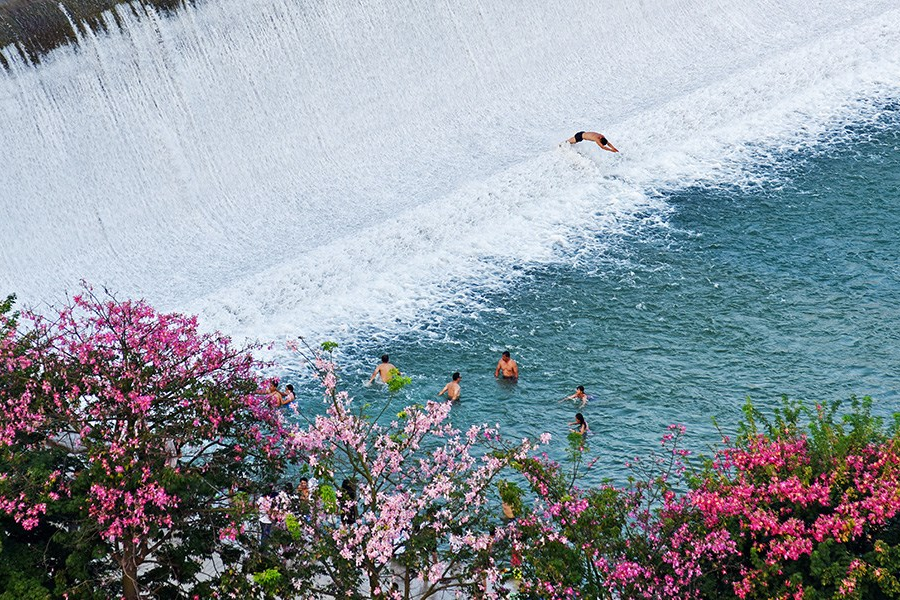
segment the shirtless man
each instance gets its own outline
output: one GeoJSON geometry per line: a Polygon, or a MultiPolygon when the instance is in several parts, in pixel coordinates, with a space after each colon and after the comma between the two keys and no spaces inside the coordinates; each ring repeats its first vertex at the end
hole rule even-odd
{"type": "MultiPolygon", "coordinates": [[[[384,383],[388,383],[393,377],[392,371],[396,370],[396,367],[389,362],[389,355],[386,354],[381,356],[382,363],[377,366],[370,378],[369,383],[373,382],[376,376],[379,376],[384,383]]],[[[398,369],[396,374],[400,374],[398,369]]]]}
{"type": "Polygon", "coordinates": [[[571,138],[567,140],[569,144],[575,144],[584,140],[596,142],[598,146],[604,150],[616,153],[619,152],[602,134],[595,132],[588,132],[582,131],[577,133],[571,138]]]}
{"type": "Polygon", "coordinates": [[[504,351],[501,358],[498,362],[495,372],[495,378],[500,376],[501,371],[504,379],[517,380],[519,375],[517,363],[512,359],[509,351],[504,351]]]}
{"type": "Polygon", "coordinates": [[[460,385],[461,377],[459,372],[453,373],[451,382],[447,383],[437,396],[441,396],[446,392],[450,401],[456,401],[459,399],[461,391],[460,385]]]}

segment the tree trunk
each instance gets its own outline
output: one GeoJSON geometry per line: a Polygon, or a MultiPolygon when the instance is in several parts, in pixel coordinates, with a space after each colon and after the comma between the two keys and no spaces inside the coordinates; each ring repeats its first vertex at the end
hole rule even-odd
{"type": "Polygon", "coordinates": [[[380,578],[378,573],[376,569],[373,567],[369,569],[369,582],[370,594],[372,594],[372,597],[379,598],[386,596],[385,591],[380,589],[380,578]],[[373,591],[378,588],[379,592],[376,596],[373,591]]]}
{"type": "Polygon", "coordinates": [[[121,563],[122,575],[123,597],[127,600],[140,600],[140,593],[138,588],[137,567],[133,552],[126,550],[121,563]]]}

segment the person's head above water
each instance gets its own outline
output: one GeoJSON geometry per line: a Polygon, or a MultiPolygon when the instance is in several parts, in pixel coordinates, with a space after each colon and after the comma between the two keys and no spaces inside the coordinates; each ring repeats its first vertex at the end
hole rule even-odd
{"type": "Polygon", "coordinates": [[[583,394],[585,391],[585,389],[583,385],[579,385],[581,386],[577,386],[576,390],[581,393],[583,394]]]}
{"type": "Polygon", "coordinates": [[[576,421],[581,425],[585,425],[586,423],[583,414],[579,412],[575,416],[576,421]]]}
{"type": "Polygon", "coordinates": [[[381,359],[383,363],[388,363],[389,361],[389,355],[387,354],[383,354],[385,355],[382,355],[381,359]]]}
{"type": "Polygon", "coordinates": [[[452,375],[452,380],[455,381],[459,381],[461,378],[461,376],[459,372],[454,372],[452,375]]]}
{"type": "Polygon", "coordinates": [[[510,358],[511,356],[510,352],[508,351],[504,351],[502,354],[503,357],[506,358],[510,358]]]}
{"type": "Polygon", "coordinates": [[[294,388],[292,384],[288,384],[286,387],[287,390],[292,393],[294,392],[294,388]]]}

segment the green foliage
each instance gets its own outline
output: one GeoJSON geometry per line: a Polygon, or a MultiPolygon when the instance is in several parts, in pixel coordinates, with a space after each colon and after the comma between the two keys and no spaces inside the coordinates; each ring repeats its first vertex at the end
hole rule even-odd
{"type": "Polygon", "coordinates": [[[322,500],[325,511],[331,514],[338,514],[339,508],[335,488],[329,485],[322,485],[320,484],[318,488],[318,493],[321,500],[322,500]]]}
{"type": "MultiPolygon", "coordinates": [[[[866,557],[866,568],[862,585],[865,592],[864,598],[876,598],[880,595],[889,598],[900,598],[900,545],[896,538],[889,543],[883,540],[879,540],[874,543],[872,549],[866,557]]],[[[893,532],[900,532],[900,526],[895,525],[893,532]]]]}
{"type": "Polygon", "coordinates": [[[293,540],[298,541],[300,540],[302,535],[301,528],[300,524],[296,516],[292,514],[288,514],[285,518],[285,526],[287,530],[291,536],[293,540]]]}
{"type": "Polygon", "coordinates": [[[336,349],[338,348],[338,343],[331,341],[326,341],[321,344],[321,348],[324,352],[328,353],[332,353],[336,349]]]}
{"type": "Polygon", "coordinates": [[[883,418],[874,415],[872,398],[853,399],[812,406],[786,398],[770,413],[764,414],[747,399],[737,438],[714,456],[706,458],[706,468],[697,472],[681,460],[676,437],[666,436],[672,443],[672,462],[659,457],[630,464],[635,475],[623,489],[604,486],[583,491],[572,485],[586,451],[578,434],[569,435],[567,452],[573,475],[571,484],[564,467],[547,460],[529,459],[518,464],[544,507],[520,520],[523,583],[534,598],[559,598],[558,592],[546,592],[541,582],[550,582],[555,590],[570,587],[582,598],[613,598],[678,597],[704,599],[735,599],[737,586],[751,581],[741,597],[750,600],[776,598],[805,598],[900,599],[900,416],[895,415],[888,429],[883,418]],[[551,535],[531,521],[553,515],[551,535]],[[627,566],[625,579],[606,579],[622,564],[627,566]],[[667,582],[678,581],[677,588],[666,588],[667,582]],[[678,492],[688,483],[688,495],[678,492]]]}
{"type": "Polygon", "coordinates": [[[566,453],[568,461],[572,467],[571,476],[567,485],[567,489],[570,489],[576,482],[579,475],[579,470],[583,465],[585,455],[589,450],[585,442],[585,435],[574,430],[567,435],[567,442],[566,453]]]}
{"type": "Polygon", "coordinates": [[[567,452],[571,457],[571,455],[583,453],[587,448],[584,442],[584,436],[582,433],[575,431],[571,431],[566,435],[567,443],[567,452]]]}
{"type": "Polygon", "coordinates": [[[772,440],[787,440],[806,437],[815,473],[823,473],[849,455],[869,446],[881,444],[890,439],[900,439],[900,413],[893,413],[894,426],[889,430],[885,429],[884,418],[872,415],[873,398],[866,396],[861,399],[851,395],[848,411],[843,400],[835,400],[825,404],[817,404],[814,409],[801,401],[790,399],[784,396],[779,407],[774,410],[772,418],[767,417],[755,407],[749,397],[743,407],[744,420],[739,424],[737,446],[743,447],[755,437],[764,436],[772,440]]]}
{"type": "Polygon", "coordinates": [[[550,464],[535,458],[528,458],[513,465],[518,471],[529,476],[529,481],[533,489],[538,483],[547,487],[548,491],[546,495],[550,498],[555,500],[560,498],[566,494],[567,490],[566,479],[561,472],[558,465],[550,464]]]}
{"type": "Polygon", "coordinates": [[[389,371],[391,377],[387,384],[389,392],[394,393],[398,392],[406,386],[412,383],[411,377],[401,375],[398,369],[394,368],[389,371]]]}
{"type": "Polygon", "coordinates": [[[20,573],[12,573],[2,588],[4,591],[0,595],[0,600],[49,600],[51,597],[50,593],[42,584],[40,580],[26,576],[20,573]]]}
{"type": "Polygon", "coordinates": [[[53,584],[41,563],[42,559],[38,537],[34,534],[22,539],[10,538],[10,533],[20,529],[8,519],[2,519],[0,523],[0,580],[0,600],[50,600],[53,584]]]}
{"type": "MultiPolygon", "coordinates": [[[[562,540],[544,540],[540,543],[526,544],[522,557],[521,573],[529,580],[551,582],[559,588],[571,587],[580,591],[582,598],[610,598],[610,591],[603,576],[593,564],[594,558],[620,556],[627,551],[633,554],[639,551],[648,552],[649,543],[637,536],[630,536],[627,528],[629,508],[621,492],[611,487],[601,487],[589,490],[583,497],[587,502],[587,508],[576,515],[569,513],[559,533],[563,536],[562,540]]],[[[523,538],[537,540],[542,538],[539,526],[532,525],[526,520],[520,520],[523,538]]]]}
{"type": "Polygon", "coordinates": [[[272,593],[277,592],[283,577],[281,573],[276,568],[270,568],[263,571],[252,575],[254,582],[262,588],[266,592],[272,593]]]}
{"type": "Polygon", "coordinates": [[[14,327],[17,315],[11,311],[15,301],[16,296],[11,294],[2,301],[0,301],[0,315],[4,316],[10,320],[10,325],[14,327]]]}
{"type": "Polygon", "coordinates": [[[514,515],[518,515],[522,514],[524,507],[523,499],[524,495],[524,491],[516,483],[505,480],[500,480],[497,484],[498,491],[502,502],[508,505],[512,510],[514,515]]]}
{"type": "MultiPolygon", "coordinates": [[[[44,600],[50,598],[54,583],[49,576],[47,567],[59,558],[50,542],[53,531],[43,526],[27,533],[8,516],[0,514],[0,600],[44,600]]],[[[20,473],[29,485],[38,486],[45,481],[53,469],[46,457],[14,452],[4,445],[0,450],[0,492],[12,493],[12,483],[5,474],[20,473]]],[[[0,390],[7,394],[20,394],[24,389],[24,382],[35,374],[33,368],[10,372],[0,369],[0,390]]],[[[5,339],[16,330],[18,313],[12,311],[16,296],[10,295],[0,302],[0,339],[5,339]]],[[[15,355],[21,355],[29,343],[29,338],[19,337],[14,345],[9,350],[15,355]]]]}

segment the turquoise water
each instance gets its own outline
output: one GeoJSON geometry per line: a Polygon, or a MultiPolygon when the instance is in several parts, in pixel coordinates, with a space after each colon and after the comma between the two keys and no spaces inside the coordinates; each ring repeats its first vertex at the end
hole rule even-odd
{"type": "MultiPolygon", "coordinates": [[[[665,195],[672,209],[665,219],[648,218],[602,253],[578,252],[553,267],[521,267],[516,285],[504,293],[483,296],[477,313],[420,323],[404,334],[341,350],[345,384],[358,399],[380,407],[388,398],[383,388],[362,385],[383,351],[414,383],[396,402],[420,401],[438,392],[455,369],[463,374],[463,396],[451,417],[461,428],[473,422],[497,422],[513,437],[550,432],[557,438],[550,453],[562,457],[563,438],[577,408],[558,401],[582,383],[594,398],[583,411],[592,431],[592,448],[600,457],[598,474],[620,480],[625,459],[651,450],[670,422],[686,424],[691,448],[702,451],[717,439],[712,416],[727,430],[736,424],[747,396],[766,411],[777,405],[782,395],[814,401],[871,395],[882,415],[896,410],[900,396],[897,369],[900,359],[900,157],[900,111],[889,106],[874,122],[830,133],[823,143],[755,168],[755,187],[690,188],[665,195]],[[516,386],[494,381],[493,370],[502,349],[509,349],[520,366],[521,378],[516,386]]],[[[307,389],[300,405],[307,411],[316,405],[307,389]]]]}

